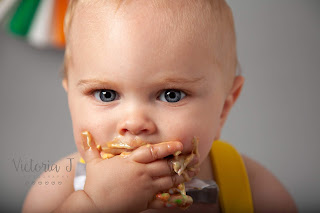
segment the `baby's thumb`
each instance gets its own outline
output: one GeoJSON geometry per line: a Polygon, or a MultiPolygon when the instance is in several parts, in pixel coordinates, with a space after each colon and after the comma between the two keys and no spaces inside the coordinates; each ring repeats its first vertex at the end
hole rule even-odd
{"type": "Polygon", "coordinates": [[[91,161],[101,159],[100,154],[94,141],[91,135],[88,131],[85,131],[81,133],[83,145],[84,153],[84,159],[86,163],[90,163],[91,161]]]}

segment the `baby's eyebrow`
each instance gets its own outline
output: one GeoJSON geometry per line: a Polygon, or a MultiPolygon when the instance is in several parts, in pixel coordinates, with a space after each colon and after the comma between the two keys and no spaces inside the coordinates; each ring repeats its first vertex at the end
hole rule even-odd
{"type": "MultiPolygon", "coordinates": [[[[157,82],[157,83],[162,85],[163,84],[194,84],[202,81],[206,78],[202,77],[190,78],[172,77],[165,77],[167,78],[163,78],[158,81],[157,82]]],[[[77,86],[82,87],[80,86],[95,85],[105,85],[112,86],[116,87],[116,84],[110,81],[106,81],[98,79],[82,79],[84,80],[80,80],[77,84],[77,86]]]]}
{"type": "Polygon", "coordinates": [[[83,79],[85,80],[80,80],[77,84],[77,86],[84,86],[92,84],[95,85],[104,85],[106,84],[111,86],[115,83],[113,83],[109,81],[105,81],[97,79],[83,79]]]}
{"type": "Polygon", "coordinates": [[[162,80],[162,82],[168,83],[172,83],[187,84],[191,84],[199,82],[204,80],[204,77],[188,78],[183,78],[179,77],[175,78],[171,77],[168,77],[162,80]]]}

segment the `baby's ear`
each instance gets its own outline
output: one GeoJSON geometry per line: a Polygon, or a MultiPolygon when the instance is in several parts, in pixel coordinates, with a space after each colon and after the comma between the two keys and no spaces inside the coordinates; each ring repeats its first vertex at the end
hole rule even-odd
{"type": "Polygon", "coordinates": [[[68,82],[66,78],[65,77],[62,81],[62,85],[65,91],[68,92],[68,82]]]}
{"type": "Polygon", "coordinates": [[[242,76],[236,76],[233,83],[232,87],[228,94],[224,104],[222,112],[220,118],[220,132],[222,128],[232,107],[234,105],[240,94],[244,83],[244,77],[242,76]]]}

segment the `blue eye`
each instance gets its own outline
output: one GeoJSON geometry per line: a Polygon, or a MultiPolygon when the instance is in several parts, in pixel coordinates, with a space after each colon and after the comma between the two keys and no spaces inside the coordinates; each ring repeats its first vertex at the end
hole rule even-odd
{"type": "Polygon", "coordinates": [[[104,102],[109,102],[114,101],[117,97],[118,96],[116,92],[114,90],[102,89],[104,90],[99,90],[94,92],[94,95],[97,100],[104,102]]]}
{"type": "Polygon", "coordinates": [[[168,90],[163,91],[160,95],[159,99],[162,101],[173,103],[173,102],[177,102],[184,98],[186,95],[185,93],[179,90],[172,89],[168,89],[168,90]]]}

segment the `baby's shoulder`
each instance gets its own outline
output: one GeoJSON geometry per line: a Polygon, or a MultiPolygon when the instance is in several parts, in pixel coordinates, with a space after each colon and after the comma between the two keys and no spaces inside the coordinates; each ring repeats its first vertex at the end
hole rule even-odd
{"type": "Polygon", "coordinates": [[[266,168],[256,161],[242,154],[242,158],[246,168],[251,190],[253,203],[255,211],[260,212],[298,212],[294,201],[282,183],[266,168]]]}
{"type": "Polygon", "coordinates": [[[74,190],[73,185],[73,181],[75,173],[76,165],[80,158],[80,153],[74,153],[60,159],[52,165],[56,165],[57,170],[51,171],[43,172],[38,178],[35,183],[31,188],[28,193],[24,202],[23,208],[23,212],[51,212],[61,204],[74,190]]]}

